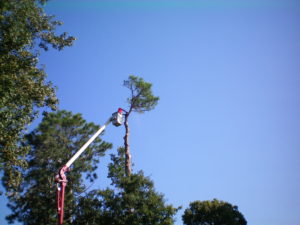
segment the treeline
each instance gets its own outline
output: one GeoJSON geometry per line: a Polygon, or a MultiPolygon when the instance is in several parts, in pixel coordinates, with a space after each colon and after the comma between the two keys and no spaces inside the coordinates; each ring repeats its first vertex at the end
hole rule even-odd
{"type": "MultiPolygon", "coordinates": [[[[56,188],[54,178],[60,168],[88,139],[99,128],[96,124],[85,121],[80,114],[76,114],[63,110],[57,111],[58,100],[55,94],[55,86],[50,82],[46,82],[46,73],[37,61],[41,50],[47,51],[49,47],[60,50],[67,46],[71,46],[75,38],[65,33],[57,34],[56,29],[63,23],[44,13],[43,6],[48,0],[5,0],[0,2],[0,168],[2,179],[2,183],[9,201],[8,206],[12,211],[7,217],[7,222],[12,223],[18,221],[24,224],[52,225],[57,223],[57,215],[55,197],[56,188]],[[26,135],[26,129],[29,124],[36,119],[41,109],[50,109],[54,112],[44,113],[42,122],[30,133],[26,135]]],[[[132,112],[142,113],[154,109],[160,99],[152,94],[152,84],[132,75],[124,83],[125,87],[129,89],[128,106],[125,116],[125,127],[124,146],[118,148],[117,154],[112,154],[107,177],[111,180],[111,185],[107,188],[90,190],[90,186],[97,178],[96,170],[98,166],[100,157],[104,156],[107,150],[112,148],[112,144],[105,142],[99,136],[72,166],[72,172],[68,174],[68,184],[65,195],[65,217],[64,224],[143,225],[165,225],[174,224],[176,214],[181,207],[171,205],[166,203],[164,196],[155,190],[153,181],[144,175],[142,171],[133,172],[129,142],[129,118],[132,112]]],[[[184,212],[182,218],[185,225],[243,225],[247,223],[237,207],[225,202],[214,199],[210,201],[194,201],[184,212]]]]}

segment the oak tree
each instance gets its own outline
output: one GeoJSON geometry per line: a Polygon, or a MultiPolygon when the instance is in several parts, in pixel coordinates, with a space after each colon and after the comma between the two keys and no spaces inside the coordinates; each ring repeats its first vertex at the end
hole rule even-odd
{"type": "Polygon", "coordinates": [[[186,209],[182,218],[185,225],[246,225],[247,222],[241,212],[238,211],[238,207],[234,206],[229,203],[215,199],[211,201],[195,201],[189,204],[189,208],[186,209]]]}
{"type": "Polygon", "coordinates": [[[30,124],[38,115],[39,108],[48,108],[55,109],[58,101],[55,94],[55,88],[52,83],[46,81],[46,74],[44,70],[40,65],[38,61],[40,52],[39,49],[47,50],[50,46],[56,49],[60,50],[67,46],[71,46],[75,39],[66,33],[56,34],[56,28],[62,24],[62,22],[54,20],[54,17],[46,14],[43,9],[43,6],[48,0],[2,0],[0,3],[0,170],[4,171],[6,179],[2,181],[7,190],[11,191],[18,187],[21,179],[20,169],[26,165],[25,158],[29,148],[18,143],[23,137],[26,126],[30,124]]]}

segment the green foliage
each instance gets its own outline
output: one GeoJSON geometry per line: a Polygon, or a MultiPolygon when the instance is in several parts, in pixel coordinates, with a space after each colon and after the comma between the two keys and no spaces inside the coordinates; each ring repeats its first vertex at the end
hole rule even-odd
{"type": "MultiPolygon", "coordinates": [[[[94,133],[100,128],[92,123],[88,123],[78,114],[73,115],[69,112],[65,111],[59,111],[56,113],[49,113],[35,130],[26,136],[26,141],[31,147],[27,159],[29,163],[28,169],[24,170],[22,174],[24,178],[21,186],[19,195],[10,197],[9,207],[12,209],[13,213],[7,217],[8,221],[12,223],[17,220],[25,224],[40,225],[51,225],[56,224],[57,218],[55,194],[56,190],[54,179],[59,170],[75,153],[89,138],[94,133]]],[[[89,147],[78,160],[74,162],[73,166],[67,176],[68,180],[65,197],[65,224],[73,224],[74,214],[76,207],[76,202],[80,195],[86,188],[83,181],[82,174],[84,173],[86,179],[90,182],[97,178],[95,171],[100,158],[107,149],[111,148],[111,144],[104,142],[98,137],[89,147]]]]}
{"type": "Polygon", "coordinates": [[[8,191],[17,188],[21,180],[20,169],[26,166],[26,161],[24,160],[29,148],[25,146],[21,146],[17,143],[22,140],[24,131],[27,125],[31,123],[38,114],[38,108],[45,107],[49,107],[55,110],[58,101],[55,95],[55,90],[53,86],[50,82],[46,83],[46,75],[43,69],[38,67],[38,58],[39,54],[38,47],[47,50],[49,45],[60,51],[63,47],[72,45],[74,38],[69,36],[65,33],[58,35],[55,34],[55,28],[63,23],[53,20],[53,16],[49,16],[45,14],[41,5],[47,0],[4,0],[0,2],[0,112],[0,170],[4,170],[6,179],[2,181],[8,191]]]}
{"type": "Polygon", "coordinates": [[[130,75],[128,79],[124,81],[124,86],[128,88],[131,92],[131,96],[127,100],[127,101],[129,105],[129,113],[132,111],[142,113],[146,111],[149,111],[155,108],[159,99],[159,97],[153,96],[151,88],[152,88],[152,84],[144,81],[143,78],[138,77],[131,75],[130,75]]]}
{"type": "Polygon", "coordinates": [[[221,201],[215,199],[211,201],[195,201],[190,204],[189,208],[186,209],[182,218],[185,225],[246,225],[247,222],[242,214],[238,210],[238,206],[233,206],[229,203],[221,201]]]}
{"type": "Polygon", "coordinates": [[[142,225],[170,225],[174,223],[174,216],[178,210],[171,205],[166,205],[162,194],[160,194],[155,191],[153,182],[148,178],[144,176],[142,172],[137,173],[130,176],[126,176],[124,170],[124,149],[120,147],[118,156],[111,155],[112,162],[109,166],[109,173],[108,178],[111,178],[113,189],[109,188],[105,190],[96,190],[92,191],[86,196],[81,198],[77,207],[75,225],[89,224],[106,225],[142,225]]]}

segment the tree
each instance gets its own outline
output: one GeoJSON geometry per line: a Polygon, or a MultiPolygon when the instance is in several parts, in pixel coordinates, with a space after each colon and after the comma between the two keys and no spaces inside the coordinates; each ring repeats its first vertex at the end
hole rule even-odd
{"type": "Polygon", "coordinates": [[[211,201],[195,201],[189,204],[189,208],[186,209],[182,218],[185,225],[246,225],[247,222],[242,214],[238,210],[238,206],[233,206],[229,203],[221,201],[215,199],[211,201]]]}
{"type": "MultiPolygon", "coordinates": [[[[55,176],[59,170],[89,138],[90,135],[95,133],[100,128],[92,123],[88,123],[78,114],[74,115],[66,111],[59,111],[56,113],[50,113],[44,117],[39,126],[28,135],[26,137],[27,144],[31,145],[31,149],[27,157],[29,164],[28,169],[24,170],[22,174],[24,178],[21,186],[19,195],[10,197],[10,202],[8,205],[13,213],[6,218],[11,223],[17,220],[25,224],[36,225],[51,225],[56,224],[57,218],[55,194],[56,190],[55,183],[55,176]]],[[[97,177],[96,171],[100,156],[103,156],[105,151],[112,147],[111,144],[104,142],[98,137],[72,166],[71,171],[68,175],[68,183],[65,195],[65,220],[64,224],[72,224],[75,217],[76,202],[80,195],[85,191],[86,187],[83,181],[83,173],[88,182],[93,182],[97,177]]]]}
{"type": "Polygon", "coordinates": [[[143,113],[154,109],[158,102],[159,98],[153,95],[151,90],[152,84],[144,81],[143,78],[141,78],[131,75],[128,79],[124,81],[124,86],[128,88],[131,94],[127,101],[129,105],[128,111],[125,115],[125,119],[124,124],[126,133],[124,137],[125,157],[125,162],[126,160],[125,167],[126,175],[129,176],[131,175],[131,156],[129,142],[129,138],[130,132],[128,123],[128,119],[132,111],[133,112],[143,113]]]}
{"type": "Polygon", "coordinates": [[[93,190],[86,196],[80,198],[76,210],[76,218],[73,224],[76,225],[90,224],[105,225],[142,225],[170,225],[174,223],[174,216],[179,208],[175,208],[171,205],[166,205],[162,194],[157,193],[154,188],[154,184],[149,178],[145,177],[141,171],[130,176],[126,176],[124,169],[124,148],[120,148],[118,152],[118,156],[111,155],[112,163],[109,164],[109,172],[108,176],[111,180],[113,188],[108,188],[104,190],[93,190]]]}
{"type": "Polygon", "coordinates": [[[53,20],[54,16],[49,16],[45,14],[42,6],[47,0],[5,0],[0,2],[0,103],[0,170],[4,170],[6,179],[2,181],[8,191],[15,190],[18,186],[21,180],[20,169],[26,165],[25,157],[29,149],[28,147],[19,145],[19,142],[22,138],[27,125],[31,123],[38,115],[38,109],[43,107],[55,109],[58,101],[55,95],[55,89],[51,82],[46,82],[46,74],[43,68],[39,67],[38,59],[39,53],[39,48],[46,50],[51,46],[56,49],[60,50],[67,46],[71,46],[74,38],[69,36],[65,32],[60,35],[55,34],[56,27],[63,23],[53,20]]]}

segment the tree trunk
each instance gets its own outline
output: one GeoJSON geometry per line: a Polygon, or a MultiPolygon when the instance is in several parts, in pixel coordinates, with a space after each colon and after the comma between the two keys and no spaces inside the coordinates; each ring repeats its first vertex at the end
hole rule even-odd
{"type": "Polygon", "coordinates": [[[124,124],[126,133],[125,134],[124,138],[125,154],[125,172],[126,176],[130,176],[132,171],[131,170],[131,158],[129,142],[129,136],[130,132],[128,124],[128,121],[129,113],[126,113],[125,116],[125,120],[124,124]]]}

